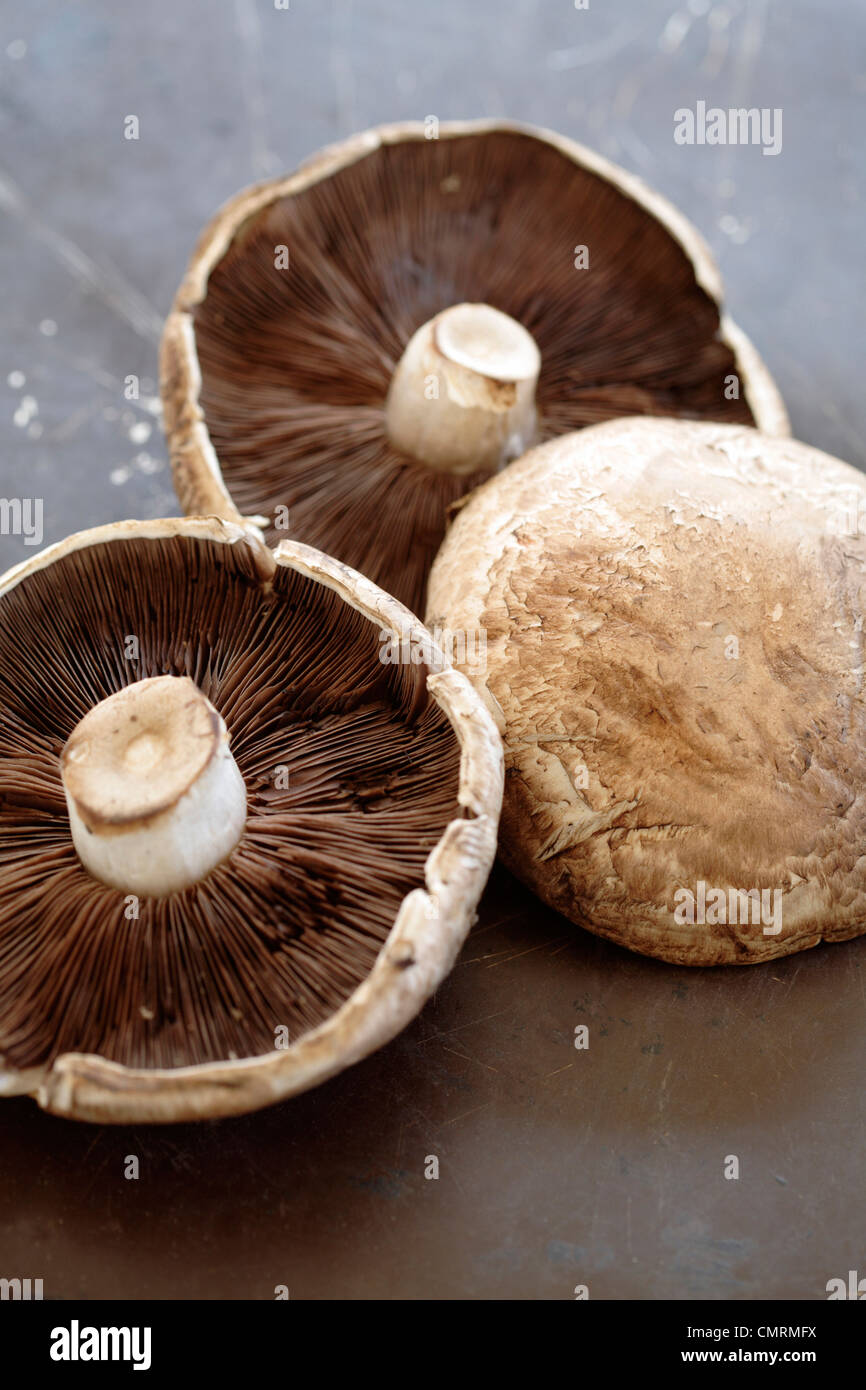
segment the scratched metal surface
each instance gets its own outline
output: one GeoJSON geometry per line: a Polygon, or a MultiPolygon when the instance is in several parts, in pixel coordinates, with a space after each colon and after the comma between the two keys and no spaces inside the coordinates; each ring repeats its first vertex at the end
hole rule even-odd
{"type": "MultiPolygon", "coordinates": [[[[633,957],[575,930],[497,872],[458,968],[416,1024],[388,1049],[309,1096],[243,1120],[173,1130],[113,1130],[60,1123],[25,1100],[3,1102],[0,1129],[0,1276],[43,1277],[47,1297],[270,1297],[284,1283],[293,1297],[568,1298],[584,1283],[593,1298],[821,1298],[828,1278],[866,1269],[863,1204],[866,955],[862,941],[813,952],[755,970],[687,971],[633,957]],[[123,1180],[125,1157],[140,1157],[140,1180],[123,1180]],[[574,1050],[574,1027],[589,1025],[589,1051],[574,1050]],[[737,1154],[741,1179],[725,1181],[723,1163],[737,1154]],[[439,1156],[439,1181],[424,1179],[426,1156],[439,1156]]],[[[564,130],[646,177],[682,206],[712,243],[728,283],[730,308],[759,344],[788,401],[796,434],[863,467],[865,460],[862,105],[866,86],[866,13],[860,0],[593,1],[580,11],[568,0],[437,0],[437,4],[295,0],[282,12],[269,0],[150,0],[146,6],[4,2],[0,11],[0,281],[3,287],[0,387],[0,497],[44,497],[44,541],[97,522],[177,511],[153,400],[159,327],[198,230],[215,207],[242,184],[291,166],[319,145],[381,120],[504,114],[564,130]],[[672,112],[696,104],[783,108],[783,149],[677,147],[672,112]],[[143,400],[127,403],[122,384],[131,373],[141,378],[143,400]],[[123,140],[124,117],[139,117],[140,140],[123,140]]],[[[0,570],[32,552],[22,537],[1,535],[0,570]]]]}

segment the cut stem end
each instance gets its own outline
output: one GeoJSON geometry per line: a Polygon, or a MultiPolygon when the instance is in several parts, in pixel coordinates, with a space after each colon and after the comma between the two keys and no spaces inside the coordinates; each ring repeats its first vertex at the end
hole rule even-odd
{"type": "Polygon", "coordinates": [[[395,371],[386,403],[386,428],[393,447],[435,469],[460,475],[497,470],[526,451],[535,442],[536,424],[535,392],[541,364],[539,349],[530,333],[512,317],[486,304],[463,303],[447,309],[422,326],[412,337],[395,371]]]}
{"type": "Polygon", "coordinates": [[[61,754],[61,770],[73,842],[82,864],[96,879],[115,889],[139,896],[162,897],[197,883],[230,854],[240,840],[246,821],[246,786],[230,750],[227,728],[219,714],[190,678],[166,676],[140,681],[98,703],[75,727],[61,754]]]}

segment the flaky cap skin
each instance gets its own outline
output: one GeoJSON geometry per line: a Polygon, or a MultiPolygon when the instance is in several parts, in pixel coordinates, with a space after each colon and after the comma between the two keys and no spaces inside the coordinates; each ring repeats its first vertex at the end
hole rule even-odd
{"type": "Polygon", "coordinates": [[[99,1123],[168,1123],[243,1114],[318,1085],[387,1042],[411,1021],[451,968],[475,916],[475,910],[494,858],[503,776],[501,742],[493,722],[470,683],[452,665],[418,619],[401,604],[354,570],[305,545],[286,541],[275,554],[265,547],[256,529],[211,518],[171,519],[145,522],[126,521],[80,533],[39,553],[0,577],[0,600],[30,577],[76,551],[133,540],[161,541],[175,537],[250,548],[263,585],[267,586],[279,566],[291,568],[325,586],[378,627],[424,652],[428,691],[447,716],[461,748],[457,800],[461,813],[448,823],[426,860],[423,885],[408,892],[369,974],[334,1013],[283,1050],[242,1058],[174,1068],[135,1068],[92,1054],[64,1052],[47,1068],[14,1070],[0,1056],[0,1095],[32,1094],[44,1109],[69,1118],[99,1123]]]}
{"type": "Polygon", "coordinates": [[[680,964],[756,963],[866,930],[866,720],[863,699],[863,628],[866,566],[866,479],[853,468],[802,443],[766,437],[745,427],[640,418],[608,423],[542,445],[478,490],[457,515],[430,575],[429,624],[486,631],[487,672],[471,677],[499,721],[506,745],[506,785],[500,847],[506,863],[549,904],[576,922],[631,949],[680,964]],[[782,931],[766,935],[761,924],[676,922],[677,889],[695,892],[700,881],[708,888],[781,891],[782,931]]]}

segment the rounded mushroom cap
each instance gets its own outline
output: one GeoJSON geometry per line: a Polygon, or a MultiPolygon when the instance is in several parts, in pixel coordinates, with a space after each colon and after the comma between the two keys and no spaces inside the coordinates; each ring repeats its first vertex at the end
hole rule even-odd
{"type": "Polygon", "coordinates": [[[486,634],[487,673],[471,676],[500,722],[506,746],[506,785],[500,841],[504,859],[542,898],[580,924],[640,952],[687,964],[756,962],[866,930],[866,713],[863,700],[866,479],[853,468],[801,443],[765,437],[745,427],[630,418],[541,445],[477,491],[457,516],[430,575],[429,623],[486,634]]]}
{"type": "MultiPolygon", "coordinates": [[[[435,140],[423,123],[379,128],[330,148],[294,174],[244,191],[219,212],[200,239],[166,325],[161,356],[162,395],[175,483],[185,511],[261,517],[271,542],[291,534],[349,563],[420,612],[428,571],[444,533],[448,509],[489,474],[461,460],[458,474],[422,463],[388,437],[386,402],[403,354],[419,329],[451,306],[484,304],[522,325],[541,354],[535,403],[541,440],[616,417],[643,413],[753,423],[770,433],[788,433],[787,416],[778,392],[754,348],[721,309],[721,280],[707,246],[683,216],[638,179],[563,136],[515,124],[483,121],[440,125],[435,140]]],[[[535,372],[534,353],[518,338],[508,371],[535,372]]]]}
{"type": "MultiPolygon", "coordinates": [[[[305,1089],[369,1054],[409,1022],[450,968],[470,924],[494,855],[502,776],[500,740],[476,693],[414,616],[362,576],[304,545],[286,544],[275,557],[252,530],[210,519],[120,523],[75,536],[27,561],[0,579],[0,1094],[29,1092],[53,1112],[99,1122],[169,1121],[243,1113],[305,1089]],[[172,696],[195,689],[223,719],[247,797],[246,826],[230,855],[185,891],[140,898],[97,881],[80,862],[71,839],[60,766],[61,752],[77,725],[93,740],[108,734],[129,689],[148,703],[168,679],[172,696]],[[423,653],[423,663],[382,657],[402,650],[423,653]],[[86,715],[105,701],[91,726],[86,715]]],[[[210,746],[208,705],[192,726],[210,746]]]]}

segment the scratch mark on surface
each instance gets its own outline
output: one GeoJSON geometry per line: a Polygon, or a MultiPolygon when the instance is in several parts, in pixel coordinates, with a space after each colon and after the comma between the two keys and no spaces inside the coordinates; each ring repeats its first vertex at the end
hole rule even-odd
{"type": "Polygon", "coordinates": [[[44,436],[46,442],[58,442],[70,437],[84,424],[98,412],[102,405],[102,398],[80,407],[74,411],[62,422],[44,436]]]}
{"type": "Polygon", "coordinates": [[[630,73],[620,82],[615,93],[612,108],[612,114],[618,121],[624,121],[628,119],[642,86],[642,75],[634,73],[630,73]]]}
{"type": "Polygon", "coordinates": [[[92,1141],[89,1145],[82,1159],[82,1163],[86,1163],[90,1156],[94,1148],[103,1136],[103,1131],[98,1130],[92,1141]]]}
{"type": "Polygon", "coordinates": [[[41,220],[33,207],[8,175],[0,171],[0,208],[23,224],[29,234],[45,245],[59,263],[65,267],[80,286],[95,293],[111,311],[128,324],[139,337],[158,343],[162,332],[162,317],[141,293],[129,283],[118,269],[104,260],[100,265],[92,259],[72,241],[53,227],[41,220]]]}
{"type": "Polygon", "coordinates": [[[346,0],[341,4],[334,8],[334,21],[331,43],[331,67],[334,83],[338,124],[341,129],[348,130],[356,129],[359,124],[356,117],[355,81],[350,59],[351,43],[346,43],[343,27],[350,29],[351,25],[353,6],[352,0],[346,0]]]}
{"type": "Polygon", "coordinates": [[[457,1177],[453,1168],[449,1168],[449,1175],[453,1180],[461,1195],[465,1201],[466,1195],[465,1189],[457,1177]]]}
{"type": "Polygon", "coordinates": [[[460,1053],[443,1045],[443,1050],[451,1054],[469,1062],[482,1067],[493,1072],[497,1072],[497,1069],[467,1054],[460,1053]]]}
{"type": "Polygon", "coordinates": [[[678,10],[672,13],[669,17],[659,38],[658,45],[661,51],[672,55],[678,51],[691,29],[692,25],[692,17],[686,12],[678,10]]]}
{"type": "Polygon", "coordinates": [[[458,1026],[445,1032],[438,1031],[428,1040],[440,1040],[471,1027],[473,1027],[505,1014],[513,1011],[509,1008],[505,1008],[494,1013],[458,1026]]]}
{"type": "MultiPolygon", "coordinates": [[[[491,969],[499,964],[508,963],[521,958],[528,954],[544,949],[563,940],[563,938],[556,938],[553,942],[549,941],[540,943],[506,956],[504,960],[500,959],[494,960],[486,968],[491,969]]],[[[571,938],[565,938],[566,942],[571,938]]]]}
{"type": "Polygon", "coordinates": [[[547,66],[554,71],[571,70],[608,59],[618,54],[631,40],[637,32],[634,26],[620,26],[604,39],[593,45],[586,44],[565,49],[551,51],[547,57],[547,66]]]}
{"type": "Polygon", "coordinates": [[[734,62],[731,91],[731,105],[737,107],[746,104],[746,96],[755,63],[762,49],[767,11],[767,0],[755,0],[754,4],[747,10],[742,28],[742,39],[734,62]]]}
{"type": "Polygon", "coordinates": [[[463,1113],[446,1122],[440,1128],[446,1128],[486,1108],[493,1104],[492,1100],[463,1113]]]}
{"type": "MultiPolygon", "coordinates": [[[[85,358],[72,357],[67,354],[63,353],[60,358],[74,369],[87,376],[96,384],[113,393],[119,394],[122,390],[122,383],[106,370],[85,358]]],[[[135,401],[130,401],[131,406],[139,403],[135,401]]]]}
{"type": "Polygon", "coordinates": [[[556,949],[550,952],[550,956],[551,958],[559,954],[563,951],[567,949],[570,944],[574,939],[572,936],[563,941],[561,945],[558,945],[556,949]]]}
{"type": "Polygon", "coordinates": [[[236,25],[241,44],[240,82],[248,121],[252,167],[258,177],[266,177],[273,173],[279,162],[268,146],[267,132],[269,128],[261,70],[261,33],[259,17],[254,0],[235,0],[236,25]]]}
{"type": "MultiPolygon", "coordinates": [[[[717,77],[722,70],[731,47],[730,30],[731,14],[725,5],[719,5],[712,9],[707,18],[709,33],[709,42],[701,67],[702,74],[710,78],[717,77]]],[[[746,23],[744,27],[744,49],[749,40],[748,30],[751,16],[747,15],[746,23]]]]}
{"type": "Polygon", "coordinates": [[[832,402],[823,402],[821,408],[823,414],[838,428],[857,455],[862,447],[862,440],[858,434],[844,418],[836,404],[832,402]]]}
{"type": "Polygon", "coordinates": [[[573,1067],[574,1063],[569,1063],[547,1074],[542,1078],[545,1080],[573,1067]]]}
{"type": "Polygon", "coordinates": [[[673,1063],[671,1060],[668,1064],[664,1073],[659,1092],[659,1099],[658,1112],[660,1116],[665,1108],[666,1099],[665,1092],[673,1063]]]}
{"type": "Polygon", "coordinates": [[[619,131],[619,140],[627,155],[638,168],[645,169],[651,167],[654,163],[654,158],[650,150],[630,128],[626,127],[619,131]]]}
{"type": "Polygon", "coordinates": [[[481,963],[492,961],[499,957],[507,956],[514,951],[514,945],[510,945],[489,951],[461,962],[462,964],[481,963]]]}

